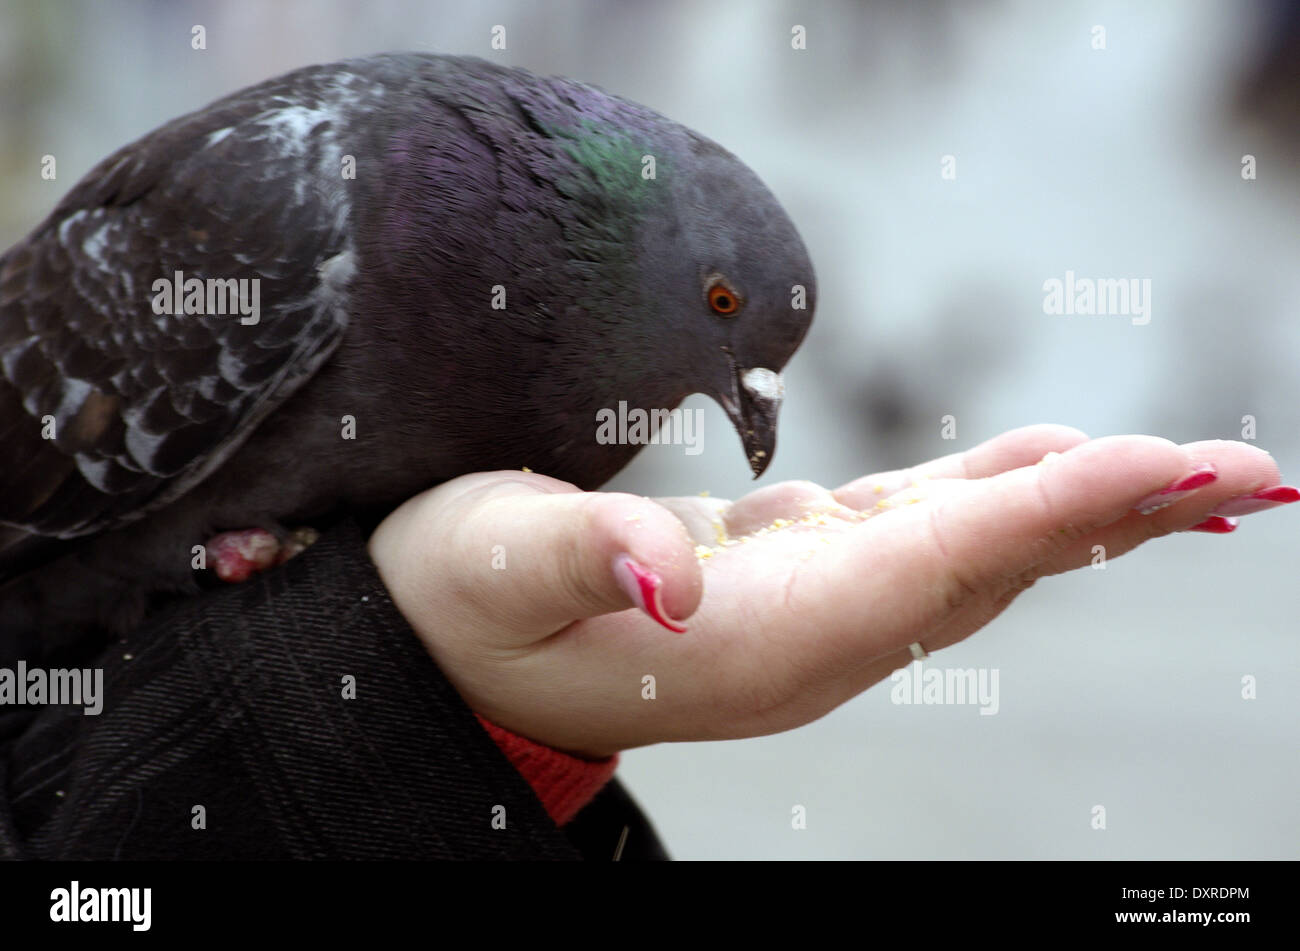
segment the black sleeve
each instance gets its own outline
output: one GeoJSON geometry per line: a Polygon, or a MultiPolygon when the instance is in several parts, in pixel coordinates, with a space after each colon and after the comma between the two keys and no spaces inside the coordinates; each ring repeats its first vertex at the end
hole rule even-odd
{"type": "MultiPolygon", "coordinates": [[[[1,707],[0,790],[0,856],[48,859],[517,858],[562,859],[613,853],[623,823],[643,837],[649,830],[633,804],[602,823],[593,852],[561,831],[434,663],[389,598],[366,552],[365,539],[355,524],[343,523],[290,563],[243,583],[169,606],[94,662],[103,668],[103,707],[99,716],[86,715],[81,707],[1,707]],[[498,807],[504,807],[504,829],[493,826],[498,807]],[[353,677],[356,697],[344,696],[353,677]]],[[[652,840],[647,858],[663,850],[652,840]]]]}

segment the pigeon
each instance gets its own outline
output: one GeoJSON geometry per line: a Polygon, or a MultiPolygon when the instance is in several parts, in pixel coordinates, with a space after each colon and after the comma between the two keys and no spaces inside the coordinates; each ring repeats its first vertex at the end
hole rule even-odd
{"type": "Polygon", "coordinates": [[[96,632],[127,633],[160,601],[202,591],[195,555],[214,534],[256,528],[286,539],[289,526],[355,514],[376,519],[416,493],[467,472],[526,468],[592,490],[630,462],[641,444],[596,439],[601,410],[669,411],[697,391],[718,400],[737,430],[756,478],[773,458],[783,369],[809,329],[817,295],[810,257],[790,218],[754,173],[721,146],[649,109],[582,83],[465,58],[421,53],[390,53],[303,68],[245,89],[160,127],[105,159],[82,179],[31,234],[0,257],[0,642],[60,646],[96,632]]]}

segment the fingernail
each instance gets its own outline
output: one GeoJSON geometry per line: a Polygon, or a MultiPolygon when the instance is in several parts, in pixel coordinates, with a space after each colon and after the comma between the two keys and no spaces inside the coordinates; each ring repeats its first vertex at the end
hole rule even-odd
{"type": "Polygon", "coordinates": [[[1228,500],[1212,510],[1211,514],[1223,516],[1242,516],[1252,514],[1282,505],[1300,501],[1300,489],[1288,486],[1278,486],[1228,500]]]}
{"type": "Polygon", "coordinates": [[[1200,463],[1193,470],[1192,474],[1141,500],[1133,508],[1141,514],[1146,515],[1164,508],[1184,498],[1200,488],[1210,484],[1217,480],[1217,471],[1211,463],[1200,463]]]}
{"type": "Polygon", "coordinates": [[[1233,532],[1239,524],[1237,519],[1218,516],[1212,516],[1185,531],[1196,531],[1217,534],[1225,534],[1233,532]]]}
{"type": "Polygon", "coordinates": [[[613,569],[616,580],[634,603],[652,619],[674,633],[684,633],[687,628],[668,618],[661,604],[662,580],[658,574],[646,568],[626,554],[620,554],[614,558],[613,569]]]}

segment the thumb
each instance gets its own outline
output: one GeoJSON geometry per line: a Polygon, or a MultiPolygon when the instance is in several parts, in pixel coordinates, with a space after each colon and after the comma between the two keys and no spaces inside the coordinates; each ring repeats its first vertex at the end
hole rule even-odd
{"type": "Polygon", "coordinates": [[[445,550],[455,554],[433,580],[448,608],[472,611],[478,621],[466,627],[517,647],[547,637],[573,621],[636,607],[671,631],[686,631],[678,622],[694,613],[703,595],[701,569],[685,527],[669,510],[644,497],[621,493],[582,492],[570,484],[532,474],[511,473],[449,496],[449,503],[424,517],[448,528],[445,550]]]}

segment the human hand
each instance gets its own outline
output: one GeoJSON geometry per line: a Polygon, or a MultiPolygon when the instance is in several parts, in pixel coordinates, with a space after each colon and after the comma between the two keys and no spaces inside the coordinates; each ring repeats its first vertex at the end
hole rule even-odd
{"type": "Polygon", "coordinates": [[[383,521],[370,540],[370,553],[394,601],[468,704],[485,718],[542,743],[594,759],[651,742],[737,738],[783,731],[813,721],[910,662],[912,642],[932,652],[956,643],[988,623],[1039,578],[1092,564],[1096,545],[1111,559],[1157,537],[1197,526],[1212,532],[1232,529],[1224,515],[1241,514],[1300,498],[1296,490],[1278,487],[1279,473],[1269,454],[1240,442],[1212,441],[1180,446],[1148,435],[1089,439],[1064,426],[1033,426],[1003,434],[979,446],[905,471],[864,476],[832,492],[804,481],[762,488],[735,502],[700,497],[652,500],[628,494],[591,492],[540,475],[518,472],[479,473],[454,480],[413,498],[383,521]],[[673,633],[647,615],[690,620],[688,633],[673,633]],[[654,677],[655,699],[642,699],[646,676],[654,677]],[[1199,486],[1186,494],[1161,492],[1171,486],[1199,486]],[[1273,487],[1266,499],[1241,498],[1273,487]],[[1171,502],[1147,515],[1134,510],[1171,502]]]}

